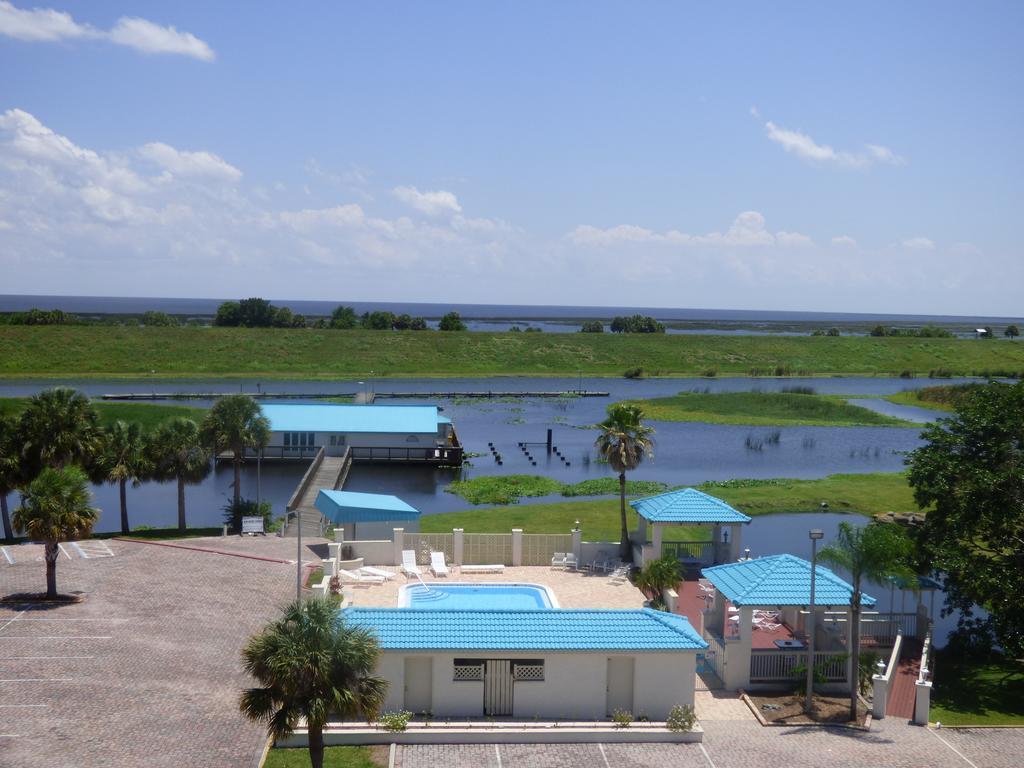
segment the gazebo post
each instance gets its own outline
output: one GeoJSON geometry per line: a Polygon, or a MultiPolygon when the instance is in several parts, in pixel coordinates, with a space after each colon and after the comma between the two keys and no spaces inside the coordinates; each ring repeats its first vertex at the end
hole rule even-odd
{"type": "Polygon", "coordinates": [[[659,523],[652,523],[652,543],[653,559],[657,559],[661,558],[662,548],[663,526],[659,523]]]}

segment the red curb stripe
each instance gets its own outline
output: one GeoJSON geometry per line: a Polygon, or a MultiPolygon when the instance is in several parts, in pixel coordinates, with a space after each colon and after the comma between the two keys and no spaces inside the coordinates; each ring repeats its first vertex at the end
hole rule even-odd
{"type": "Polygon", "coordinates": [[[226,551],[209,549],[171,543],[120,537],[111,537],[115,540],[129,543],[144,544],[202,552],[275,563],[282,564],[293,564],[293,561],[226,551]]]}

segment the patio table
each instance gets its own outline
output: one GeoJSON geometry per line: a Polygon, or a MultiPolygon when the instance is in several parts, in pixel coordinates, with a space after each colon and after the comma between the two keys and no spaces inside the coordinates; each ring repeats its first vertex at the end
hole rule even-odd
{"type": "Polygon", "coordinates": [[[789,639],[776,639],[774,642],[777,647],[783,649],[796,649],[801,650],[805,648],[805,644],[799,640],[789,639]]]}

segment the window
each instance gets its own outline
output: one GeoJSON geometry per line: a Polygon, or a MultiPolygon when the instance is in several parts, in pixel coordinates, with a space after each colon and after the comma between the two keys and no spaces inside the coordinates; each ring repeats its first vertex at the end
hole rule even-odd
{"type": "Polygon", "coordinates": [[[284,446],[286,447],[290,447],[290,437],[291,437],[290,433],[284,433],[283,437],[284,441],[284,446]]]}
{"type": "Polygon", "coordinates": [[[477,659],[458,659],[454,659],[453,682],[478,681],[483,681],[484,665],[484,661],[477,659]]]}
{"type": "Polygon", "coordinates": [[[518,682],[535,681],[544,681],[544,674],[545,668],[543,659],[515,660],[512,664],[513,670],[513,679],[518,682]]]}
{"type": "Polygon", "coordinates": [[[332,446],[336,446],[337,444],[337,436],[335,435],[331,435],[330,440],[330,445],[332,446]]]}
{"type": "Polygon", "coordinates": [[[299,433],[298,435],[299,441],[299,445],[304,448],[307,444],[306,439],[306,433],[299,433]]]}
{"type": "Polygon", "coordinates": [[[311,447],[315,445],[315,433],[307,433],[307,438],[308,442],[307,444],[311,447]]]}

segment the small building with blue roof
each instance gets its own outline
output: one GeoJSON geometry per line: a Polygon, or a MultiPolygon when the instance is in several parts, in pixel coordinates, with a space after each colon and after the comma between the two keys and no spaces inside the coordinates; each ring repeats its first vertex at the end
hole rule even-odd
{"type": "Polygon", "coordinates": [[[344,534],[344,541],[391,539],[394,528],[402,528],[409,533],[419,531],[420,512],[397,496],[391,495],[320,489],[315,502],[315,507],[344,534]]]}
{"type": "Polygon", "coordinates": [[[445,610],[349,607],[342,612],[343,622],[372,631],[382,648],[376,672],[390,682],[384,710],[430,712],[433,717],[504,716],[561,720],[593,720],[606,718],[617,709],[663,721],[675,705],[694,705],[696,657],[708,644],[683,616],[652,610],[543,609],[445,610]]]}
{"type": "Polygon", "coordinates": [[[742,526],[749,523],[751,518],[735,509],[724,501],[694,488],[683,488],[631,501],[630,504],[638,514],[639,527],[631,536],[634,546],[634,561],[641,565],[667,554],[674,554],[684,565],[696,568],[704,565],[731,562],[737,559],[740,549],[742,526]],[[665,528],[679,526],[709,526],[712,530],[710,540],[662,542],[665,528]]]}
{"type": "Polygon", "coordinates": [[[354,461],[396,462],[412,462],[442,464],[462,464],[462,450],[450,419],[442,415],[437,405],[314,404],[304,403],[264,403],[261,408],[271,427],[270,441],[263,453],[264,458],[313,458],[322,447],[326,456],[342,456],[349,450],[354,461]]]}

